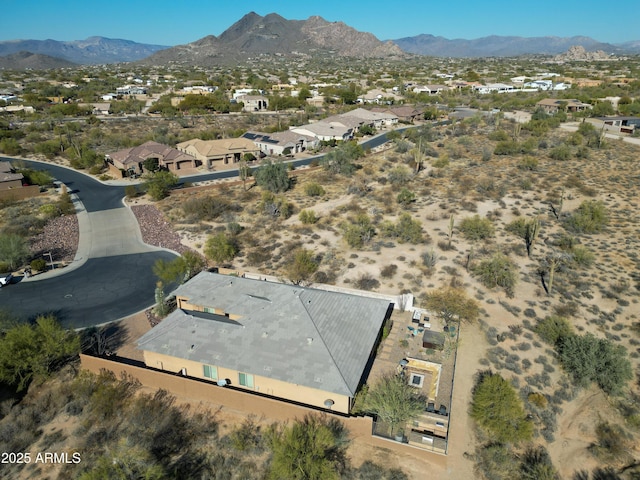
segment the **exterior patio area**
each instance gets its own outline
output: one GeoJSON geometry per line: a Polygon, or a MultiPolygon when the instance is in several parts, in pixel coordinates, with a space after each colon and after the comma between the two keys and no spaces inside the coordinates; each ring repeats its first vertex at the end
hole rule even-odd
{"type": "Polygon", "coordinates": [[[453,379],[458,338],[457,325],[445,325],[437,318],[423,310],[418,310],[405,312],[394,311],[391,319],[393,323],[388,336],[382,341],[367,383],[371,385],[376,383],[377,378],[388,372],[404,372],[409,383],[420,390],[427,399],[423,414],[406,425],[401,436],[392,435],[388,427],[381,422],[375,422],[374,434],[406,443],[421,448],[446,453],[450,410],[452,399],[453,379]]]}

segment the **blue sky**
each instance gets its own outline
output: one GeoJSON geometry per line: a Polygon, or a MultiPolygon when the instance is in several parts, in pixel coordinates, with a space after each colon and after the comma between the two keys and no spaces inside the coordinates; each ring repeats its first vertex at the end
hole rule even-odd
{"type": "Polygon", "coordinates": [[[79,40],[95,35],[163,45],[173,45],[192,42],[207,35],[218,35],[251,10],[263,16],[274,11],[288,19],[304,19],[317,14],[329,21],[342,21],[358,30],[371,32],[382,40],[413,36],[423,33],[450,38],[472,39],[490,35],[545,36],[549,35],[565,37],[577,35],[589,36],[603,42],[616,43],[640,39],[640,4],[637,0],[617,4],[591,0],[571,0],[526,2],[495,0],[472,1],[432,0],[389,1],[371,0],[365,2],[322,0],[271,1],[177,0],[3,0],[3,19],[0,29],[0,40],[29,39],[79,40]]]}

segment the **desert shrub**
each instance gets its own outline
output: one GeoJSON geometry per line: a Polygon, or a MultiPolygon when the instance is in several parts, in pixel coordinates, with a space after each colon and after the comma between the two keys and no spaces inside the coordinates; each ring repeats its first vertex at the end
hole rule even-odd
{"type": "Polygon", "coordinates": [[[605,462],[615,462],[625,458],[629,455],[629,450],[630,444],[629,439],[622,428],[619,426],[605,421],[599,423],[596,427],[595,432],[597,437],[597,441],[589,447],[589,451],[598,459],[605,462]]]}
{"type": "Polygon", "coordinates": [[[378,288],[380,285],[379,281],[370,274],[364,273],[359,276],[354,283],[356,287],[361,290],[365,290],[369,291],[378,288]]]}
{"type": "Polygon", "coordinates": [[[583,267],[589,267],[593,264],[595,260],[595,255],[587,247],[576,245],[570,252],[573,262],[577,265],[583,267]]]}
{"type": "Polygon", "coordinates": [[[324,188],[319,184],[315,182],[310,182],[304,185],[304,191],[306,195],[312,197],[318,196],[322,196],[326,193],[325,192],[324,188]]]}
{"type": "Polygon", "coordinates": [[[543,446],[529,447],[522,456],[521,459],[520,471],[522,480],[560,480],[560,477],[557,471],[553,465],[550,457],[546,449],[543,446]]]}
{"type": "Polygon", "coordinates": [[[478,215],[464,218],[460,223],[458,228],[460,229],[464,237],[469,240],[479,240],[488,238],[493,236],[494,232],[494,227],[492,222],[487,218],[482,218],[478,215]]]}
{"type": "Polygon", "coordinates": [[[353,248],[362,248],[370,242],[375,233],[375,229],[368,215],[362,213],[357,215],[357,216],[342,224],[343,236],[348,245],[353,248]]]}
{"type": "Polygon", "coordinates": [[[555,160],[561,161],[565,161],[570,159],[572,154],[571,149],[568,145],[562,144],[553,148],[549,153],[549,157],[555,160]]]}
{"type": "Polygon", "coordinates": [[[230,235],[236,236],[242,232],[243,228],[239,223],[235,222],[231,222],[227,223],[226,228],[230,235]]]}
{"type": "Polygon", "coordinates": [[[283,219],[287,219],[292,215],[294,206],[289,202],[285,196],[281,195],[276,195],[270,191],[263,191],[260,206],[265,214],[272,217],[279,217],[283,219]]]}
{"type": "Polygon", "coordinates": [[[226,213],[240,211],[242,207],[238,204],[233,204],[226,199],[214,196],[208,196],[204,197],[197,197],[189,198],[182,203],[181,207],[185,216],[190,223],[205,221],[212,221],[226,213]]]}
{"type": "Polygon", "coordinates": [[[510,138],[509,134],[506,131],[502,130],[495,130],[488,135],[488,138],[493,141],[497,141],[502,142],[508,141],[510,138]]]}
{"type": "Polygon", "coordinates": [[[302,210],[299,214],[299,220],[304,224],[313,224],[317,222],[318,218],[313,210],[302,210]]]}
{"type": "Polygon", "coordinates": [[[520,160],[518,164],[518,168],[522,170],[530,171],[534,171],[537,170],[539,161],[534,157],[528,156],[520,160]]]}
{"type": "Polygon", "coordinates": [[[34,271],[43,272],[46,268],[47,264],[46,260],[42,259],[43,258],[39,258],[31,261],[30,266],[33,272],[34,271]]]}
{"type": "Polygon", "coordinates": [[[405,242],[415,244],[422,242],[423,238],[422,230],[422,226],[419,220],[414,220],[409,213],[402,213],[395,225],[395,236],[401,243],[405,242]]]}
{"type": "Polygon", "coordinates": [[[408,168],[401,165],[394,168],[390,170],[387,178],[390,183],[397,185],[405,184],[409,180],[411,173],[408,168]]]}
{"type": "Polygon", "coordinates": [[[408,205],[416,200],[416,196],[414,192],[411,191],[406,188],[402,188],[398,194],[397,196],[397,200],[400,204],[405,206],[408,205]]]}
{"type": "Polygon", "coordinates": [[[397,265],[393,264],[390,264],[383,267],[382,266],[381,273],[381,277],[386,279],[391,278],[395,275],[398,269],[397,265]]]}
{"type": "Polygon", "coordinates": [[[608,339],[600,339],[590,334],[582,336],[576,335],[569,335],[565,337],[561,337],[558,343],[558,351],[561,364],[577,385],[586,387],[593,381],[606,393],[613,395],[619,394],[622,389],[633,376],[632,368],[627,356],[626,349],[620,345],[616,345],[608,339]]]}
{"type": "Polygon", "coordinates": [[[501,253],[496,253],[489,258],[481,261],[472,269],[474,273],[487,288],[502,287],[508,292],[512,291],[516,284],[518,279],[518,273],[516,265],[505,255],[501,253]]]}
{"type": "Polygon", "coordinates": [[[511,140],[502,140],[504,141],[499,141],[494,150],[494,155],[514,155],[518,153],[520,149],[518,142],[511,140]]]}
{"type": "Polygon", "coordinates": [[[437,262],[438,258],[438,256],[432,247],[432,249],[430,250],[422,253],[421,256],[422,262],[425,267],[430,268],[434,268],[437,262]]]}
{"type": "Polygon", "coordinates": [[[559,316],[549,316],[541,320],[535,325],[534,330],[540,337],[544,341],[549,344],[555,346],[561,339],[574,333],[572,326],[566,319],[559,316]]]}
{"type": "Polygon", "coordinates": [[[538,408],[543,409],[547,408],[548,402],[547,398],[542,394],[537,392],[532,392],[527,395],[527,400],[538,408]]]}
{"type": "Polygon", "coordinates": [[[588,234],[600,232],[608,222],[608,212],[603,202],[598,200],[585,200],[578,208],[566,221],[566,227],[571,230],[580,233],[586,233],[588,234]]]}

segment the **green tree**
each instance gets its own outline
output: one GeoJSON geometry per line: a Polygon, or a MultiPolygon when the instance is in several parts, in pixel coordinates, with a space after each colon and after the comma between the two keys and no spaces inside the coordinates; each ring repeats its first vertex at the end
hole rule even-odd
{"type": "Polygon", "coordinates": [[[273,428],[268,435],[272,450],[272,457],[268,477],[275,480],[338,480],[346,465],[347,431],[339,420],[325,416],[308,414],[301,420],[296,420],[292,425],[287,427],[273,428]]]}
{"type": "Polygon", "coordinates": [[[576,384],[586,387],[593,381],[607,394],[616,395],[620,393],[622,389],[633,377],[633,372],[625,348],[607,339],[599,339],[591,334],[581,335],[571,335],[560,338],[558,349],[560,360],[563,367],[573,378],[576,384]]]}
{"type": "Polygon", "coordinates": [[[257,185],[266,190],[276,193],[283,192],[289,189],[290,183],[287,166],[281,161],[274,162],[270,160],[267,160],[262,162],[261,166],[255,171],[254,176],[257,185]]]}
{"type": "Polygon", "coordinates": [[[480,312],[478,302],[468,297],[463,289],[451,287],[444,287],[432,291],[427,294],[426,306],[428,310],[433,312],[442,318],[446,325],[455,321],[459,322],[463,320],[468,321],[475,321],[478,317],[480,312]]]}
{"type": "Polygon", "coordinates": [[[198,253],[188,250],[180,256],[172,260],[168,261],[159,258],[153,265],[153,273],[165,284],[170,284],[176,282],[183,283],[194,276],[205,268],[206,264],[205,260],[198,253]]]}
{"type": "Polygon", "coordinates": [[[46,378],[49,374],[62,366],[70,359],[78,354],[80,350],[80,338],[74,331],[63,329],[53,316],[39,316],[34,324],[21,324],[7,330],[0,340],[0,380],[17,387],[19,391],[27,387],[32,380],[46,378]]]}
{"type": "Polygon", "coordinates": [[[228,237],[223,231],[213,236],[210,236],[206,242],[204,252],[207,258],[218,264],[224,264],[231,261],[238,254],[238,248],[234,240],[234,239],[228,237]]]}
{"type": "Polygon", "coordinates": [[[318,264],[315,260],[312,251],[302,248],[300,248],[294,252],[291,258],[285,267],[287,278],[296,285],[300,285],[307,282],[318,269],[318,264]]]}
{"type": "Polygon", "coordinates": [[[397,427],[402,428],[407,422],[417,417],[424,411],[427,399],[420,390],[410,385],[407,377],[403,373],[387,372],[381,376],[377,382],[369,389],[364,400],[365,410],[375,414],[380,420],[389,425],[392,434],[396,432],[397,427]]]}
{"type": "Polygon", "coordinates": [[[480,240],[492,237],[494,234],[494,227],[492,222],[487,218],[483,218],[478,215],[464,218],[459,224],[459,228],[463,235],[468,240],[480,240]]]}
{"type": "Polygon", "coordinates": [[[574,334],[573,328],[567,319],[558,316],[552,315],[541,320],[535,325],[534,330],[540,337],[545,342],[553,346],[557,345],[564,338],[574,334]]]}
{"type": "Polygon", "coordinates": [[[0,234],[0,262],[7,264],[11,270],[17,269],[20,265],[26,261],[30,254],[27,239],[17,234],[0,234]]]}
{"type": "Polygon", "coordinates": [[[352,163],[364,154],[362,147],[355,142],[345,142],[336,147],[322,158],[321,163],[325,169],[331,173],[349,176],[355,172],[356,166],[352,163]]]}
{"type": "Polygon", "coordinates": [[[169,193],[169,191],[179,183],[179,178],[173,173],[166,171],[159,171],[150,174],[146,174],[143,186],[145,190],[153,200],[157,201],[167,197],[169,193]]]}
{"type": "Polygon", "coordinates": [[[481,372],[473,392],[471,406],[470,415],[487,434],[494,440],[501,443],[513,443],[530,440],[533,435],[533,424],[527,417],[522,403],[512,385],[500,375],[489,372],[481,372]]]}

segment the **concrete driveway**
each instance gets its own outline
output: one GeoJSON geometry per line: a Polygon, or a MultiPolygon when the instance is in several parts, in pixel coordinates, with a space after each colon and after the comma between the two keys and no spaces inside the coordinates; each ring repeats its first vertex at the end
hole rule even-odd
{"type": "Polygon", "coordinates": [[[151,268],[157,259],[169,260],[176,257],[175,253],[144,244],[135,216],[123,203],[124,187],[105,185],[77,171],[43,162],[25,161],[30,168],[49,171],[57,180],[67,185],[76,205],[80,235],[78,250],[75,258],[69,267],[48,272],[0,289],[0,308],[6,309],[23,318],[32,318],[39,314],[52,312],[65,327],[84,328],[114,321],[145,309],[154,303],[156,280],[151,268]]]}

